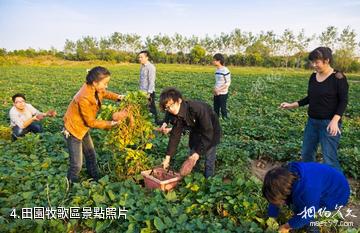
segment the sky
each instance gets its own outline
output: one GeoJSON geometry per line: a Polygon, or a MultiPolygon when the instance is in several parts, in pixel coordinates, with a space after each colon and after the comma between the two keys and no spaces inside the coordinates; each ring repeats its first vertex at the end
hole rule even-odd
{"type": "Polygon", "coordinates": [[[276,34],[280,34],[287,28],[297,33],[303,28],[308,36],[319,34],[329,26],[334,26],[341,30],[349,25],[358,34],[360,34],[360,0],[291,0],[287,1],[271,0],[232,1],[228,0],[192,0],[127,0],[62,0],[0,0],[0,47],[8,50],[33,48],[38,49],[49,49],[53,47],[62,50],[66,39],[75,41],[84,36],[93,36],[97,38],[110,36],[113,32],[130,33],[135,33],[143,37],[161,34],[172,35],[177,32],[185,36],[196,35],[201,37],[207,35],[218,35],[222,32],[229,33],[236,28],[256,34],[262,31],[273,30],[276,34]]]}

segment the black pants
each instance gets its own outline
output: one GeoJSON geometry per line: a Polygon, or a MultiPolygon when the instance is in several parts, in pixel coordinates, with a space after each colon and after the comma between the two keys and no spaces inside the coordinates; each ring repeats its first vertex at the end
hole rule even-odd
{"type": "Polygon", "coordinates": [[[150,94],[149,103],[149,111],[153,114],[155,122],[155,124],[159,124],[158,119],[156,106],[155,101],[155,92],[154,92],[150,94]]]}
{"type": "Polygon", "coordinates": [[[41,124],[37,122],[34,122],[29,125],[29,126],[25,128],[21,128],[17,126],[14,126],[12,129],[12,140],[16,140],[18,137],[22,137],[26,134],[30,132],[35,133],[41,133],[43,130],[41,124]]]}
{"type": "Polygon", "coordinates": [[[221,112],[222,118],[224,119],[228,117],[227,112],[227,102],[228,94],[224,94],[226,95],[220,95],[214,96],[214,110],[216,114],[220,117],[220,110],[221,112]]]}

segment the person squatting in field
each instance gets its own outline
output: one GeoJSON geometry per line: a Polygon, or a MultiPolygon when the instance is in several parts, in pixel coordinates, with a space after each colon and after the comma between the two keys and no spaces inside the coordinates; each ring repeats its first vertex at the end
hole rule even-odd
{"type": "Polygon", "coordinates": [[[315,70],[311,75],[308,84],[308,89],[307,96],[299,101],[291,103],[284,102],[280,104],[280,108],[285,109],[292,109],[301,106],[309,105],[308,110],[308,118],[304,133],[301,155],[304,162],[316,161],[315,157],[318,145],[320,143],[324,158],[324,162],[340,170],[341,168],[338,159],[338,155],[337,151],[339,143],[342,123],[341,120],[348,102],[348,91],[349,87],[346,77],[343,73],[333,69],[331,65],[333,59],[331,49],[326,47],[319,47],[309,53],[309,58],[315,70]]]}
{"type": "Polygon", "coordinates": [[[10,120],[10,125],[12,129],[12,140],[16,140],[17,138],[21,137],[30,132],[35,133],[39,133],[43,131],[40,121],[44,119],[44,117],[55,117],[57,113],[53,110],[49,110],[48,112],[44,113],[41,112],[28,103],[26,103],[26,99],[24,94],[19,93],[12,96],[13,106],[10,110],[9,114],[10,120]]]}
{"type": "Polygon", "coordinates": [[[314,221],[314,216],[322,207],[322,210],[331,211],[344,207],[348,202],[350,195],[350,187],[346,178],[341,171],[326,164],[322,164],[314,162],[292,162],[281,167],[277,167],[270,170],[266,173],[262,189],[263,195],[269,203],[268,212],[269,217],[276,218],[279,214],[280,207],[286,204],[292,209],[294,213],[292,218],[285,224],[280,227],[279,232],[287,232],[291,229],[299,229],[305,227],[308,232],[319,232],[318,227],[309,224],[314,221]]]}
{"type": "Polygon", "coordinates": [[[126,117],[127,113],[125,110],[119,121],[105,121],[96,119],[96,113],[100,110],[103,98],[118,101],[122,100],[124,96],[106,90],[110,79],[110,73],[106,68],[98,66],[91,69],[86,76],[86,82],[75,95],[69,105],[63,119],[64,121],[64,133],[69,152],[69,160],[70,164],[67,176],[70,182],[78,182],[78,176],[81,170],[83,162],[83,157],[85,157],[86,166],[88,174],[95,180],[99,180],[99,174],[96,159],[96,154],[91,136],[88,131],[92,128],[105,129],[109,129],[116,126],[118,122],[122,120],[126,117]]]}
{"type": "Polygon", "coordinates": [[[170,136],[167,148],[166,156],[162,164],[164,168],[169,168],[170,160],[175,153],[183,132],[186,128],[190,131],[189,140],[190,155],[188,159],[195,165],[198,160],[200,155],[205,157],[205,169],[204,174],[206,178],[214,175],[215,171],[216,151],[216,147],[219,142],[221,137],[221,129],[218,117],[211,107],[211,106],[203,102],[183,99],[181,92],[175,88],[168,88],[163,90],[160,96],[160,107],[167,115],[163,124],[160,130],[165,133],[170,133],[170,136]],[[167,127],[170,122],[173,125],[172,129],[168,128],[167,127]]]}

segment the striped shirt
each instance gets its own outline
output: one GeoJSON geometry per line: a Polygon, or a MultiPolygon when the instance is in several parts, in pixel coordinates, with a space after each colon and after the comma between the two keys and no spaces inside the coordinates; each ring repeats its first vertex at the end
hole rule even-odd
{"type": "Polygon", "coordinates": [[[228,93],[228,90],[231,83],[231,74],[228,68],[224,66],[222,67],[217,69],[215,73],[215,89],[217,89],[223,86],[224,85],[226,85],[226,87],[217,93],[220,95],[224,95],[228,93]]]}

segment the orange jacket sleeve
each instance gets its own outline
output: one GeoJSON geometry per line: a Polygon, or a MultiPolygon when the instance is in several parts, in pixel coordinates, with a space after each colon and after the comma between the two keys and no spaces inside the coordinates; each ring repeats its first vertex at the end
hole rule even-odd
{"type": "Polygon", "coordinates": [[[96,114],[97,112],[93,110],[95,108],[91,108],[91,102],[86,98],[81,98],[79,101],[79,111],[82,118],[87,127],[94,128],[103,129],[107,129],[111,128],[111,121],[97,120],[96,118],[96,114]]]}
{"type": "Polygon", "coordinates": [[[113,92],[109,91],[105,91],[103,95],[103,98],[111,100],[117,101],[119,97],[119,94],[117,94],[113,92]]]}

